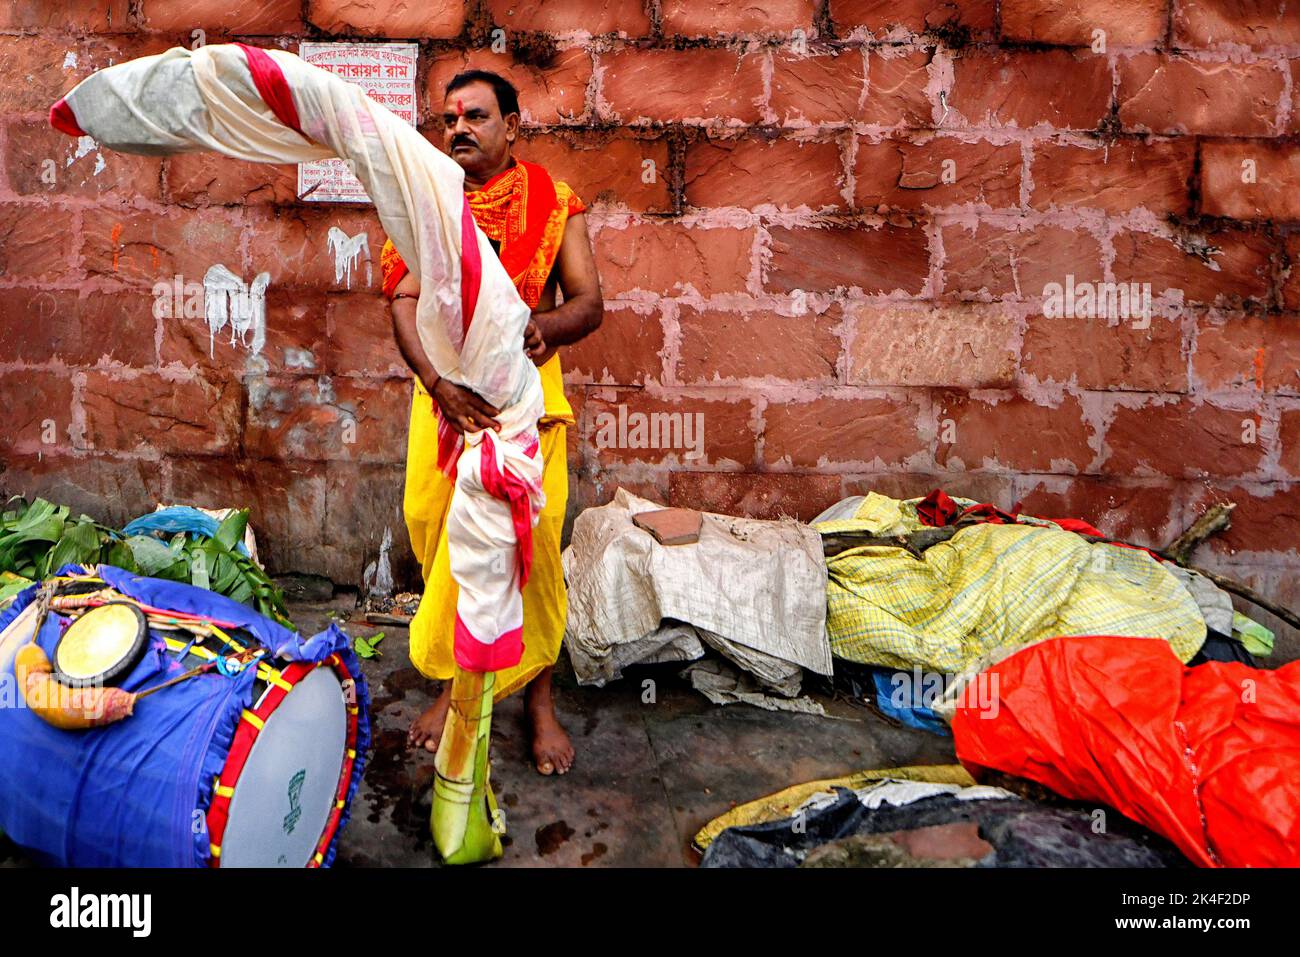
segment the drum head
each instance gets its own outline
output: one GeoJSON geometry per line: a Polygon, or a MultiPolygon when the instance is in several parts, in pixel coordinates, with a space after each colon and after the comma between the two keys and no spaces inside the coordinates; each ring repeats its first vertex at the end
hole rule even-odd
{"type": "Polygon", "coordinates": [[[125,675],[136,663],[145,649],[148,638],[147,621],[139,608],[129,602],[110,602],[100,606],[89,609],[69,626],[56,645],[52,662],[54,677],[63,684],[77,686],[96,684],[108,685],[125,675]]]}
{"type": "Polygon", "coordinates": [[[305,867],[311,861],[335,803],[346,749],[347,718],[345,696],[338,677],[329,667],[317,667],[300,680],[265,721],[235,786],[221,848],[221,867],[305,867]]]}

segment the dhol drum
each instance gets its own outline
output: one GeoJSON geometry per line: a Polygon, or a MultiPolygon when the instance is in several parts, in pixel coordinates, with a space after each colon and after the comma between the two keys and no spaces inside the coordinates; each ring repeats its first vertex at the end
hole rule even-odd
{"type": "Polygon", "coordinates": [[[315,867],[330,864],[362,772],[369,738],[367,688],[347,637],[335,626],[307,640],[233,601],[192,586],[138,577],[101,565],[94,573],[66,574],[37,640],[53,661],[69,624],[88,610],[116,600],[136,604],[149,620],[149,647],[117,685],[135,693],[190,675],[137,701],[134,713],[119,722],[85,730],[59,731],[25,706],[21,690],[14,687],[13,655],[31,636],[39,616],[34,613],[35,588],[24,593],[0,617],[0,829],[40,862],[63,866],[315,867]]]}

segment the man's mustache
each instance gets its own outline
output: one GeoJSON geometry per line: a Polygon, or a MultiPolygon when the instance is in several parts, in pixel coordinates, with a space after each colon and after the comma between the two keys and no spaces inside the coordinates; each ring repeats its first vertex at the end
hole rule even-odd
{"type": "Polygon", "coordinates": [[[472,138],[464,135],[459,135],[453,138],[451,145],[453,149],[459,145],[465,145],[473,147],[477,147],[479,145],[472,138]]]}

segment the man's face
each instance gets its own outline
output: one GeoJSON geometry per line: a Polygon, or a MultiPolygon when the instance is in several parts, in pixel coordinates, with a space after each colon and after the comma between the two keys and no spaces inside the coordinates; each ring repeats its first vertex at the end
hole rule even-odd
{"type": "Polygon", "coordinates": [[[493,88],[485,82],[477,81],[454,90],[447,95],[443,108],[444,134],[444,150],[469,174],[482,174],[494,171],[503,165],[517,133],[519,116],[513,113],[508,117],[502,117],[493,88]]]}

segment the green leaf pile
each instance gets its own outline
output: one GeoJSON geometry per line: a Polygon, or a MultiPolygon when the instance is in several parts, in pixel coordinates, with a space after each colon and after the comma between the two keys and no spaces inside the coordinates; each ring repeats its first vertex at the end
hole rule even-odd
{"type": "Polygon", "coordinates": [[[103,542],[115,534],[112,530],[98,524],[85,514],[74,520],[67,506],[58,506],[39,498],[30,505],[21,499],[10,499],[0,517],[0,572],[7,571],[30,580],[42,579],[68,562],[99,562],[103,542]]]}
{"type": "Polygon", "coordinates": [[[0,519],[0,604],[33,581],[45,578],[69,562],[90,565],[103,562],[133,573],[190,584],[221,594],[253,607],[258,612],[291,627],[283,595],[260,567],[237,550],[248,523],[248,510],[235,510],[221,523],[214,538],[181,532],[162,539],[149,535],[126,536],[83,515],[74,520],[68,507],[55,505],[39,498],[30,504],[20,497],[9,500],[0,519]]]}

